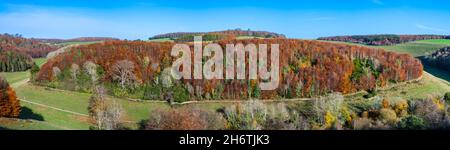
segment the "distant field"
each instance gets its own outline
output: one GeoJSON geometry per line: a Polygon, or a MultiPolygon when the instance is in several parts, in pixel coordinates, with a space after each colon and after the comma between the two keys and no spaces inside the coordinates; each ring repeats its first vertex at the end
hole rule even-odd
{"type": "Polygon", "coordinates": [[[103,41],[93,41],[89,42],[67,42],[59,43],[56,45],[64,46],[76,44],[80,44],[81,45],[86,44],[90,44],[102,42],[103,41]]]}
{"type": "Polygon", "coordinates": [[[18,82],[29,78],[30,76],[30,75],[29,71],[25,71],[23,72],[0,72],[0,75],[4,76],[6,80],[7,80],[9,84],[13,84],[18,82]]]}
{"type": "Polygon", "coordinates": [[[156,39],[146,40],[149,42],[174,42],[172,39],[168,38],[159,38],[161,39],[156,39]]]}
{"type": "Polygon", "coordinates": [[[438,39],[434,40],[424,40],[406,43],[393,45],[385,46],[370,46],[372,47],[385,49],[389,51],[393,51],[403,53],[408,53],[416,57],[420,56],[424,56],[430,54],[435,51],[440,49],[441,48],[445,47],[450,46],[450,39],[438,39]]]}
{"type": "Polygon", "coordinates": [[[47,59],[45,58],[35,58],[37,59],[33,59],[38,66],[41,67],[45,62],[46,64],[47,59]]]}

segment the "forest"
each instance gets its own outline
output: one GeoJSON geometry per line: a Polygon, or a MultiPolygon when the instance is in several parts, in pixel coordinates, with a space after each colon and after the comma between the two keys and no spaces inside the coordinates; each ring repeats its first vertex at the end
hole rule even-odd
{"type": "Polygon", "coordinates": [[[421,57],[421,60],[423,60],[423,63],[429,65],[437,67],[447,71],[450,72],[450,47],[446,47],[436,51],[431,54],[427,56],[421,57]]]}
{"type": "Polygon", "coordinates": [[[14,51],[0,50],[0,72],[12,72],[25,71],[29,69],[30,69],[33,64],[33,60],[32,59],[29,55],[16,51],[14,51]]]}
{"type": "Polygon", "coordinates": [[[233,30],[216,31],[210,32],[179,32],[169,33],[157,35],[154,36],[149,38],[151,41],[151,39],[155,39],[166,38],[175,39],[186,36],[201,35],[209,34],[220,35],[227,35],[235,37],[242,36],[265,37],[263,38],[286,38],[286,36],[285,35],[272,32],[264,31],[257,31],[247,30],[235,29],[233,30]]]}
{"type": "Polygon", "coordinates": [[[261,91],[258,85],[261,79],[253,80],[173,80],[170,75],[170,71],[166,70],[177,58],[170,56],[170,51],[174,43],[166,42],[120,41],[110,41],[73,47],[68,51],[53,58],[43,65],[39,72],[31,75],[35,83],[55,88],[86,92],[92,92],[94,85],[100,84],[106,87],[108,93],[120,97],[126,97],[153,100],[165,100],[176,102],[182,102],[190,100],[225,99],[242,99],[257,98],[262,99],[285,98],[315,97],[334,92],[339,92],[345,94],[357,92],[362,90],[372,92],[378,88],[394,83],[413,80],[422,76],[423,67],[420,61],[408,54],[399,54],[378,49],[340,44],[331,44],[327,42],[289,39],[249,39],[245,40],[226,39],[217,42],[224,48],[227,43],[241,43],[245,45],[250,43],[259,44],[280,44],[280,85],[276,90],[268,91],[261,91]]]}
{"type": "Polygon", "coordinates": [[[440,35],[405,35],[385,34],[381,34],[379,35],[365,35],[343,36],[321,37],[317,39],[319,40],[336,41],[345,42],[358,43],[356,44],[374,45],[378,46],[381,45],[390,45],[403,43],[420,40],[435,39],[450,39],[450,36],[440,35]]]}
{"type": "Polygon", "coordinates": [[[45,57],[48,53],[57,49],[58,47],[42,43],[39,41],[32,39],[25,38],[20,35],[16,34],[17,35],[8,34],[4,33],[6,34],[0,34],[0,51],[9,50],[21,52],[26,54],[32,57],[32,58],[36,58],[45,57]]]}

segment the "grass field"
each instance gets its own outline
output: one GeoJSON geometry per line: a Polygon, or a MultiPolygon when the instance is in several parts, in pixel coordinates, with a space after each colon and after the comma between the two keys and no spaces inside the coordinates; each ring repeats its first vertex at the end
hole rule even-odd
{"type": "Polygon", "coordinates": [[[37,58],[33,59],[36,64],[40,67],[44,64],[46,63],[47,59],[45,58],[37,58]]]}
{"type": "Polygon", "coordinates": [[[0,72],[0,75],[4,76],[6,80],[7,80],[9,84],[13,84],[18,82],[29,78],[30,76],[30,75],[29,71],[25,71],[23,72],[0,72]]]}
{"type": "Polygon", "coordinates": [[[155,39],[147,40],[147,42],[174,42],[172,39],[168,38],[161,38],[159,39],[155,39]]]}
{"type": "MultiPolygon", "coordinates": [[[[55,90],[29,84],[26,84],[15,89],[19,98],[29,101],[54,107],[87,115],[89,111],[87,111],[89,99],[92,94],[55,90]]],[[[65,112],[57,111],[53,109],[38,106],[24,102],[21,102],[22,105],[28,107],[38,114],[41,114],[44,118],[45,122],[55,126],[63,126],[72,129],[88,129],[89,125],[88,118],[84,116],[70,114],[65,112]]],[[[124,119],[128,121],[137,122],[148,118],[151,111],[156,108],[160,108],[164,109],[170,107],[165,103],[149,103],[135,102],[117,98],[112,98],[119,102],[123,107],[125,116],[124,119]]]]}
{"type": "Polygon", "coordinates": [[[450,46],[450,39],[436,39],[434,40],[425,40],[417,41],[406,43],[393,45],[385,46],[370,46],[372,47],[385,49],[389,51],[393,51],[401,53],[408,53],[416,57],[420,56],[424,56],[430,54],[439,49],[445,47],[450,46]]]}

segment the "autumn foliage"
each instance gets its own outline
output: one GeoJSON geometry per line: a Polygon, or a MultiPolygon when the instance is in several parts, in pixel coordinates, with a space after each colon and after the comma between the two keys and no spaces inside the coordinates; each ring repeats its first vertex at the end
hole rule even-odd
{"type": "Polygon", "coordinates": [[[57,49],[57,48],[58,47],[45,44],[37,40],[25,38],[20,36],[21,35],[0,34],[0,51],[3,50],[18,51],[29,55],[34,58],[45,57],[48,53],[57,49]]]}
{"type": "MultiPolygon", "coordinates": [[[[301,97],[312,97],[333,92],[350,93],[362,90],[373,90],[391,83],[407,81],[418,78],[422,75],[423,67],[419,60],[407,54],[400,54],[372,48],[316,41],[288,39],[259,39],[237,40],[232,39],[217,42],[225,49],[225,45],[230,43],[257,44],[280,44],[280,83],[278,89],[271,91],[258,91],[258,85],[261,80],[183,80],[182,83],[192,99],[243,99],[251,97],[260,98],[267,98],[284,97],[288,98],[301,97]]],[[[82,66],[87,61],[91,61],[101,67],[104,72],[99,81],[103,83],[109,83],[114,82],[113,78],[114,74],[113,66],[120,61],[126,60],[131,62],[134,66],[132,71],[135,79],[142,86],[154,83],[156,79],[161,79],[161,74],[165,68],[170,67],[176,58],[170,56],[170,51],[174,43],[166,42],[118,41],[110,41],[108,42],[77,46],[68,51],[53,58],[43,65],[35,80],[42,82],[48,82],[59,80],[54,74],[55,69],[63,72],[71,68],[72,64],[82,66]]],[[[246,71],[248,75],[248,66],[246,71]]]]}
{"type": "Polygon", "coordinates": [[[0,117],[10,117],[15,118],[19,117],[20,113],[20,104],[15,92],[3,78],[3,77],[0,76],[0,117]]]}

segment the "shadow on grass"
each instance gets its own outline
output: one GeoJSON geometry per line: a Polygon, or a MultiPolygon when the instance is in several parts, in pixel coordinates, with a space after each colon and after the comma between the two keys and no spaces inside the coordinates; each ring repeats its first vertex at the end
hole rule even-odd
{"type": "Polygon", "coordinates": [[[450,82],[450,72],[447,71],[439,68],[433,67],[428,65],[424,65],[424,70],[429,73],[432,74],[432,75],[447,81],[450,82]]]}
{"type": "Polygon", "coordinates": [[[0,126],[0,130],[11,130],[11,129],[0,126]]]}
{"type": "Polygon", "coordinates": [[[21,110],[20,119],[31,119],[40,121],[44,121],[44,117],[42,115],[32,112],[34,111],[27,107],[22,107],[21,110]]]}
{"type": "MultiPolygon", "coordinates": [[[[415,57],[422,61],[422,63],[424,68],[424,72],[425,71],[431,74],[436,77],[440,78],[449,82],[450,82],[450,72],[441,68],[432,65],[427,63],[427,62],[424,58],[424,56],[420,56],[422,57],[415,57]]],[[[446,67],[445,65],[444,67],[446,67]]]]}

